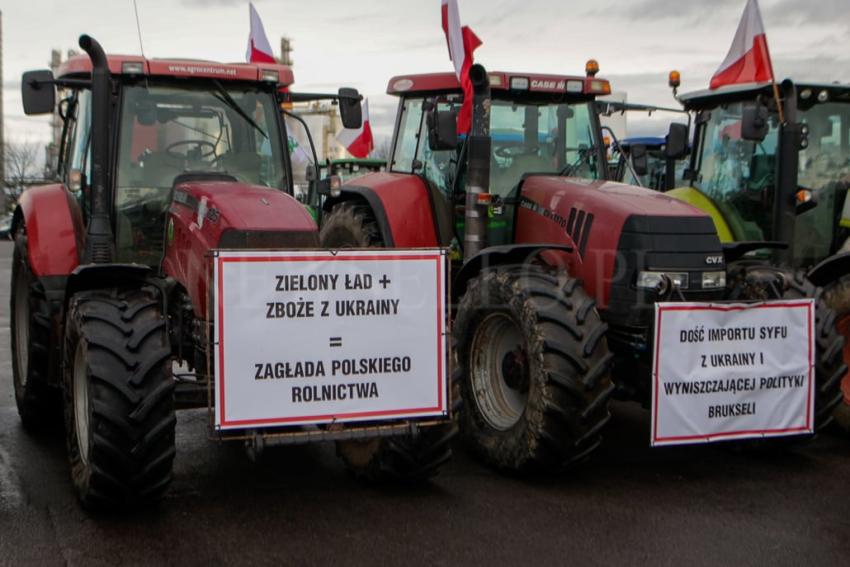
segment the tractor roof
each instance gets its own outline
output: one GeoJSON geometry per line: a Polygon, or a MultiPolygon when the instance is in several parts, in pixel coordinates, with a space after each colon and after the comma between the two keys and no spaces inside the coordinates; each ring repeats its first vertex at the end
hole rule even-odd
{"type": "MultiPolygon", "coordinates": [[[[509,72],[488,72],[491,90],[497,91],[526,92],[537,94],[567,93],[578,96],[585,95],[599,95],[610,94],[610,85],[607,80],[593,77],[509,72]]],[[[425,74],[403,75],[391,78],[388,84],[387,93],[393,95],[401,95],[411,93],[427,93],[460,91],[461,87],[456,75],[451,72],[425,74]]]]}
{"type": "MultiPolygon", "coordinates": [[[[749,100],[758,94],[772,96],[772,83],[767,82],[725,86],[714,90],[709,89],[682,94],[679,98],[688,110],[714,107],[719,104],[749,100]]],[[[850,85],[835,83],[801,83],[794,83],[799,96],[807,90],[819,92],[825,90],[829,92],[829,99],[845,102],[850,102],[850,85]]]]}
{"type": "MultiPolygon", "coordinates": [[[[259,63],[230,63],[226,64],[210,61],[186,59],[148,59],[135,55],[108,55],[107,59],[110,71],[113,75],[142,75],[151,77],[212,78],[223,80],[276,82],[280,87],[290,86],[294,81],[292,70],[286,65],[259,63]]],[[[56,78],[70,78],[76,76],[91,74],[92,66],[90,58],[86,55],[76,55],[61,64],[56,78]]]]}

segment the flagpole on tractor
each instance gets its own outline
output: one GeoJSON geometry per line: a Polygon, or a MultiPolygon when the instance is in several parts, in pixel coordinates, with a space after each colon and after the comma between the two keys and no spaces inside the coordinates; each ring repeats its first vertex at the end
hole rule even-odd
{"type": "Polygon", "coordinates": [[[773,92],[776,103],[779,116],[780,124],[785,124],[784,110],[780,95],[779,88],[774,77],[772,83],[773,92]]]}

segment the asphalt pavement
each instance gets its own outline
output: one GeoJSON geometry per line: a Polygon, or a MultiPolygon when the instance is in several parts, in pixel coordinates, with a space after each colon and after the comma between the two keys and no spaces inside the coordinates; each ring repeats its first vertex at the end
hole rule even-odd
{"type": "Polygon", "coordinates": [[[363,486],[349,477],[329,445],[268,450],[258,462],[251,461],[240,447],[209,442],[206,411],[179,412],[174,482],[163,501],[152,509],[126,514],[90,515],[77,504],[70,481],[62,431],[35,436],[25,432],[19,422],[13,396],[9,344],[9,291],[11,243],[0,242],[0,565],[206,565],[213,564],[332,565],[644,565],[850,565],[850,441],[824,435],[802,447],[779,453],[744,453],[714,446],[649,449],[649,413],[632,404],[618,404],[603,446],[587,464],[565,474],[527,479],[504,477],[480,465],[458,448],[455,458],[432,483],[418,488],[363,486]]]}

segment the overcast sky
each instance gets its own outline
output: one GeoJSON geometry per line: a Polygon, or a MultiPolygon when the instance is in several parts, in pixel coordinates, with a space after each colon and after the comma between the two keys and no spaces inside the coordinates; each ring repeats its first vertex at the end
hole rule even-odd
{"type": "MultiPolygon", "coordinates": [[[[615,91],[627,91],[630,101],[669,105],[673,102],[666,84],[667,71],[675,67],[682,72],[684,91],[703,89],[729,47],[746,0],[459,0],[461,19],[484,41],[475,58],[492,70],[582,74],[587,58],[596,58],[615,91]]],[[[296,91],[334,90],[339,86],[353,86],[369,97],[373,128],[380,137],[391,132],[396,101],[384,93],[390,75],[452,70],[440,24],[440,0],[349,1],[255,0],[255,4],[274,49],[283,35],[293,38],[296,91]]],[[[140,53],[132,0],[3,0],[3,76],[7,139],[41,142],[50,137],[45,118],[24,118],[20,98],[20,74],[26,70],[46,67],[52,48],[73,49],[80,33],[89,33],[111,53],[140,53]]],[[[850,82],[850,0],[760,0],[776,74],[803,79],[850,82]]],[[[244,0],[137,0],[145,54],[149,57],[182,57],[229,61],[243,61],[248,34],[248,2],[244,0]]]]}

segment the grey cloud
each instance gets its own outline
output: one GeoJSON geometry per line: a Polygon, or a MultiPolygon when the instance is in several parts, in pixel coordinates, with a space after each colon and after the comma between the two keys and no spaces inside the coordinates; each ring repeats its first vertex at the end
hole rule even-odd
{"type": "Polygon", "coordinates": [[[799,0],[783,0],[769,9],[763,8],[765,19],[769,18],[773,21],[785,24],[803,23],[810,25],[815,23],[828,24],[834,24],[847,26],[850,19],[850,3],[846,0],[818,0],[814,2],[803,2],[799,0]]]}
{"type": "Polygon", "coordinates": [[[641,0],[624,7],[616,6],[591,10],[588,15],[615,17],[632,20],[652,20],[665,19],[688,20],[702,19],[716,15],[720,11],[734,7],[742,11],[744,5],[742,0],[714,0],[710,2],[684,2],[680,0],[641,0]]]}
{"type": "MultiPolygon", "coordinates": [[[[225,6],[247,6],[245,0],[180,0],[180,3],[186,6],[192,7],[225,6]]],[[[263,0],[251,0],[255,3],[259,3],[263,0]]]]}

